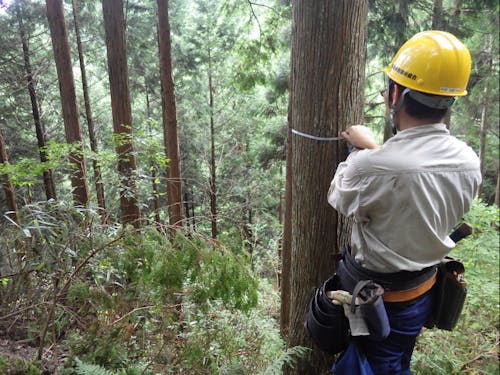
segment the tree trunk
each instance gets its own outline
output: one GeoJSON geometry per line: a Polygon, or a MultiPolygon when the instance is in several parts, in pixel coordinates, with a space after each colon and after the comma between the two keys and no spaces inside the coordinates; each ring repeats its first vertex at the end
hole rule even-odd
{"type": "Polygon", "coordinates": [[[133,139],[131,105],[129,88],[124,14],[122,0],[103,0],[103,11],[106,39],[112,111],[114,133],[117,138],[116,151],[118,155],[118,169],[121,179],[121,191],[120,195],[121,217],[122,224],[131,224],[136,227],[140,227],[140,211],[137,202],[137,194],[134,173],[136,169],[136,160],[134,152],[133,139]]]}
{"type": "Polygon", "coordinates": [[[167,194],[169,218],[169,224],[174,228],[182,225],[183,221],[182,204],[182,183],[180,169],[180,162],[177,129],[176,106],[172,65],[171,42],[168,8],[169,0],[157,0],[158,14],[159,40],[160,68],[160,76],[162,92],[163,123],[165,151],[169,161],[167,172],[167,194]]]}
{"type": "MultiPolygon", "coordinates": [[[[43,163],[47,162],[47,157],[45,149],[46,143],[46,136],[44,127],[41,118],[38,106],[38,102],[30,60],[30,56],[27,38],[21,11],[19,4],[16,8],[16,14],[18,22],[21,41],[23,50],[24,62],[24,68],[26,73],[27,85],[31,103],[33,117],[34,121],[40,160],[43,163]]],[[[52,199],[56,200],[56,192],[51,168],[43,171],[43,177],[45,192],[47,200],[52,199]]]]}
{"type": "MultiPolygon", "coordinates": [[[[157,174],[158,169],[153,160],[150,165],[151,177],[152,184],[153,208],[154,212],[153,212],[155,220],[155,225],[159,226],[161,222],[160,215],[159,193],[158,189],[157,174]]],[[[146,97],[146,105],[149,136],[152,137],[152,123],[151,125],[152,112],[149,97],[147,84],[145,85],[146,97]]]]}
{"type": "MultiPolygon", "coordinates": [[[[489,104],[488,101],[489,96],[488,82],[485,80],[484,84],[483,97],[481,112],[481,119],[479,135],[480,147],[479,154],[481,175],[482,177],[482,181],[479,187],[478,196],[480,197],[483,193],[486,170],[486,149],[488,126],[488,116],[487,116],[489,104]]],[[[485,50],[487,57],[485,64],[488,68],[489,73],[493,71],[493,51],[493,40],[491,35],[487,35],[485,42],[485,50]]]]}
{"type": "Polygon", "coordinates": [[[94,182],[98,207],[98,211],[101,217],[101,221],[105,223],[107,219],[106,216],[106,209],[104,191],[100,166],[96,158],[98,151],[97,140],[95,135],[93,119],[90,103],[89,94],[83,50],[80,33],[77,11],[77,7],[76,0],[72,0],[72,4],[74,23],[79,59],[85,108],[90,145],[91,149],[94,154],[93,162],[94,182]]]}
{"type": "MultiPolygon", "coordinates": [[[[396,31],[393,43],[394,50],[392,54],[393,56],[399,48],[406,40],[406,32],[408,23],[409,9],[409,0],[399,0],[393,3],[393,7],[395,16],[398,21],[394,26],[396,31]]],[[[384,135],[383,140],[384,142],[391,138],[394,134],[393,135],[392,123],[387,117],[385,121],[384,131],[384,135]]]]}
{"type": "Polygon", "coordinates": [[[435,30],[442,30],[444,25],[443,24],[443,1],[441,0],[434,0],[433,3],[432,24],[432,29],[435,30]]]}
{"type": "Polygon", "coordinates": [[[210,159],[210,178],[209,182],[210,194],[211,226],[212,232],[212,238],[217,239],[217,195],[216,172],[215,147],[214,111],[214,90],[212,76],[212,68],[211,51],[209,47],[208,52],[208,76],[210,118],[210,151],[211,154],[210,159]]]}
{"type": "MultiPolygon", "coordinates": [[[[281,257],[280,295],[281,299],[280,316],[280,331],[283,339],[287,340],[290,321],[290,301],[291,279],[291,264],[292,210],[292,185],[293,181],[292,166],[292,144],[290,126],[289,124],[286,148],[286,174],[285,197],[285,205],[284,224],[281,257]]],[[[289,101],[288,118],[288,123],[291,124],[292,110],[291,102],[289,101]]],[[[290,76],[290,89],[293,85],[292,80],[294,75],[290,76]]]]}
{"type": "MultiPolygon", "coordinates": [[[[368,1],[333,1],[326,0],[308,1],[294,0],[291,51],[291,129],[319,137],[329,137],[337,135],[341,130],[352,124],[362,123],[364,76],[368,1]]],[[[288,337],[288,346],[313,346],[304,327],[305,313],[315,287],[335,271],[335,256],[339,251],[338,244],[342,242],[342,235],[348,238],[347,229],[339,227],[344,221],[338,221],[337,214],[327,203],[327,192],[336,167],[345,151],[343,143],[320,141],[292,134],[292,173],[291,220],[292,224],[291,257],[290,323],[288,337]]],[[[309,357],[300,360],[294,369],[286,368],[286,374],[315,375],[328,373],[333,359],[314,349],[309,357]]]]}
{"type": "Polygon", "coordinates": [[[86,177],[86,169],[85,158],[83,154],[82,133],[79,118],[79,113],[76,98],[76,94],[68,38],[66,27],[62,0],[46,0],[47,14],[48,22],[50,27],[53,49],[58,77],[62,107],[62,111],[67,143],[76,145],[76,150],[69,153],[69,161],[72,166],[71,175],[71,181],[74,204],[78,206],[86,206],[88,203],[88,189],[86,177]]]}
{"type": "MultiPolygon", "coordinates": [[[[4,181],[2,184],[6,196],[7,206],[10,212],[9,216],[14,222],[19,223],[18,218],[18,213],[16,199],[16,195],[15,190],[13,185],[10,181],[10,177],[7,175],[3,176],[4,181]]],[[[0,128],[0,163],[6,165],[8,164],[8,157],[4,139],[0,128]]]]}
{"type": "Polygon", "coordinates": [[[487,104],[488,92],[487,85],[485,85],[483,98],[484,100],[482,104],[481,113],[479,136],[480,149],[479,150],[480,168],[482,179],[481,183],[478,190],[478,194],[479,198],[482,195],[483,191],[485,176],[486,145],[487,133],[488,126],[487,117],[487,104]]]}

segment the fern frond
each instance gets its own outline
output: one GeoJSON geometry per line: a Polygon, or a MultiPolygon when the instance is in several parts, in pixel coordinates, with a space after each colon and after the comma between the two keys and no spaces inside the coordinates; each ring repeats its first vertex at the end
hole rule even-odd
{"type": "Polygon", "coordinates": [[[115,375],[117,374],[100,366],[83,362],[77,358],[76,361],[76,373],[79,375],[115,375]]]}
{"type": "Polygon", "coordinates": [[[294,368],[298,358],[304,358],[311,350],[310,348],[299,346],[294,347],[290,348],[285,352],[269,366],[262,372],[258,375],[281,375],[283,367],[286,365],[290,367],[294,368]]]}

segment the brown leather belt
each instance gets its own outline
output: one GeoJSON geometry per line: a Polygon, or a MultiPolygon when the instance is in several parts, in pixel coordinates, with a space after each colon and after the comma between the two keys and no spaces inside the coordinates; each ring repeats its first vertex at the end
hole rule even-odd
{"type": "Polygon", "coordinates": [[[436,281],[437,275],[437,271],[432,276],[419,285],[414,288],[406,290],[396,291],[390,291],[386,290],[383,295],[384,302],[405,302],[410,301],[422,295],[428,291],[432,288],[436,281]]]}

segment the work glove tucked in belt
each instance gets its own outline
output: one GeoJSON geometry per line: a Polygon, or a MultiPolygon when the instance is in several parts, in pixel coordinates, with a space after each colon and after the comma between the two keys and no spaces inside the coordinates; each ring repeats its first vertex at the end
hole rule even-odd
{"type": "Polygon", "coordinates": [[[369,336],[374,340],[383,340],[390,334],[390,327],[383,301],[384,288],[370,280],[362,280],[357,283],[353,291],[352,296],[349,292],[342,290],[326,291],[327,297],[331,299],[334,304],[343,306],[345,314],[349,321],[350,330],[352,336],[369,336]]]}

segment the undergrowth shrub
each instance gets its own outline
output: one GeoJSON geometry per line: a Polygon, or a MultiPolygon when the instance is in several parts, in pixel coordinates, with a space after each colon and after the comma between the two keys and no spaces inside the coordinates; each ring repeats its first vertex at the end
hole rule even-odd
{"type": "Polygon", "coordinates": [[[419,338],[414,356],[413,365],[414,372],[419,375],[472,374],[499,374],[498,354],[499,328],[499,251],[499,214],[498,207],[487,205],[477,200],[464,220],[474,227],[474,234],[459,242],[450,255],[461,260],[465,267],[465,276],[467,283],[467,295],[463,312],[455,329],[451,332],[442,330],[425,330],[419,338]]]}
{"type": "Polygon", "coordinates": [[[60,372],[68,375],[91,370],[92,366],[116,373],[130,373],[135,368],[162,373],[183,373],[178,370],[190,362],[193,374],[217,373],[216,367],[238,353],[247,353],[247,363],[253,362],[251,353],[262,353],[261,347],[269,346],[269,336],[258,335],[258,326],[273,326],[276,322],[263,315],[261,324],[254,323],[257,309],[259,283],[251,268],[249,256],[239,248],[237,252],[194,233],[178,232],[175,239],[153,227],[145,227],[140,230],[111,225],[103,226],[95,212],[60,202],[46,202],[25,207],[21,213],[23,226],[11,225],[0,240],[0,266],[2,275],[14,275],[1,280],[0,295],[2,302],[0,309],[0,333],[12,339],[21,339],[40,349],[39,353],[64,351],[67,359],[60,372]],[[195,342],[210,343],[219,350],[204,352],[207,348],[195,342]],[[195,359],[196,346],[200,348],[199,360],[195,359]],[[203,327],[214,336],[210,341],[203,327]],[[213,364],[210,370],[205,367],[207,361],[213,364]],[[215,327],[225,327],[220,333],[215,327]]]}

